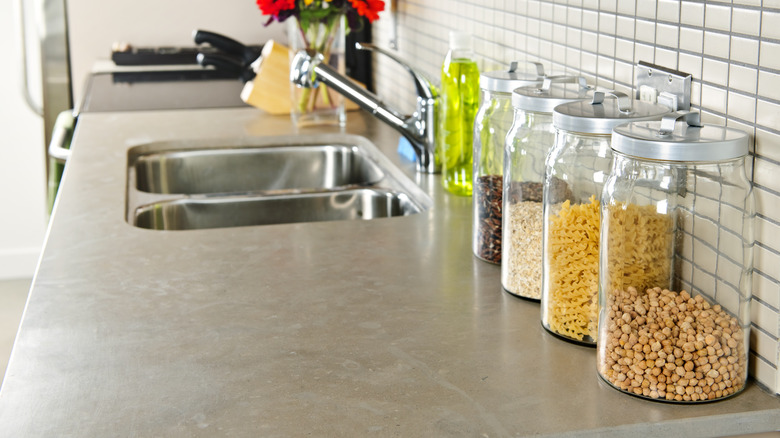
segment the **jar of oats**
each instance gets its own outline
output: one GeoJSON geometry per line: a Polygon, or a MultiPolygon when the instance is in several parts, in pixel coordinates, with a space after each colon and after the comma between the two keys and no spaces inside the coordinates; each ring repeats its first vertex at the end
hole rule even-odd
{"type": "Polygon", "coordinates": [[[506,292],[519,297],[538,301],[541,297],[542,281],[542,198],[545,167],[545,159],[554,142],[554,132],[552,120],[553,109],[560,104],[587,99],[591,90],[583,78],[572,76],[553,76],[545,79],[542,86],[521,87],[512,92],[513,122],[506,139],[504,160],[503,217],[501,272],[502,287],[506,292]]]}
{"type": "Polygon", "coordinates": [[[528,63],[528,66],[519,66],[517,62],[512,62],[508,70],[485,72],[480,75],[481,104],[476,116],[474,138],[474,162],[472,179],[473,213],[473,236],[472,245],[474,255],[484,261],[499,264],[501,260],[502,206],[503,169],[504,148],[507,134],[512,124],[513,114],[511,99],[513,89],[524,86],[540,86],[545,75],[543,67],[538,63],[528,63]]]}
{"type": "Polygon", "coordinates": [[[550,332],[564,339],[586,345],[595,345],[597,339],[600,211],[601,191],[609,173],[612,156],[609,140],[614,126],[631,121],[657,120],[671,111],[666,106],[633,100],[624,93],[613,91],[594,91],[592,100],[567,103],[554,107],[553,124],[556,131],[554,144],[547,158],[543,194],[543,259],[541,313],[542,325],[550,332]]]}
{"type": "Polygon", "coordinates": [[[597,354],[598,372],[602,379],[619,390],[649,399],[677,402],[697,402],[718,400],[738,393],[746,386],[750,313],[754,204],[751,186],[745,171],[745,158],[748,152],[748,135],[739,130],[700,123],[699,113],[679,112],[665,117],[660,121],[634,122],[616,127],[612,135],[613,163],[603,194],[601,209],[600,321],[597,354]]]}

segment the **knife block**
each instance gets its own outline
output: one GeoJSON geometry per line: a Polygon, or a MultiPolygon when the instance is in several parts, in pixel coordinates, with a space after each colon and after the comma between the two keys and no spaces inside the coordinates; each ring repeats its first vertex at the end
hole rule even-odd
{"type": "Polygon", "coordinates": [[[288,47],[269,39],[264,46],[260,57],[251,65],[256,74],[255,78],[245,84],[240,96],[243,101],[248,104],[264,110],[269,113],[275,115],[289,114],[291,109],[291,98],[289,73],[290,61],[288,47]]]}

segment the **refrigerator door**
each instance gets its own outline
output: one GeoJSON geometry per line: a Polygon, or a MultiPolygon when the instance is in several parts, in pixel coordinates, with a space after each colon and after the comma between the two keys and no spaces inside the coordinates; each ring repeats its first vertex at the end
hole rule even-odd
{"type": "Polygon", "coordinates": [[[38,6],[35,8],[40,15],[39,23],[43,23],[38,32],[41,55],[41,71],[45,144],[49,144],[51,140],[53,127],[60,113],[73,108],[73,103],[70,79],[70,74],[68,40],[68,30],[65,9],[65,0],[24,0],[38,6]]]}

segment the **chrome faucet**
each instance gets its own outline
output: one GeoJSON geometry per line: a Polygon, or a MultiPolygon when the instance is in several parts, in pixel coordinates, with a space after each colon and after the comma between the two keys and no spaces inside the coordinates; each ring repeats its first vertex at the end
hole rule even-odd
{"type": "Polygon", "coordinates": [[[362,50],[373,50],[389,57],[404,67],[412,76],[415,84],[417,95],[416,111],[411,115],[402,115],[385,104],[374,94],[362,88],[322,61],[322,55],[309,51],[300,51],[295,55],[291,65],[290,78],[294,84],[308,88],[317,87],[321,82],[343,95],[398,131],[408,140],[415,152],[417,159],[417,172],[435,173],[439,170],[435,164],[435,107],[437,92],[427,79],[393,54],[368,43],[356,43],[356,48],[362,50]]]}

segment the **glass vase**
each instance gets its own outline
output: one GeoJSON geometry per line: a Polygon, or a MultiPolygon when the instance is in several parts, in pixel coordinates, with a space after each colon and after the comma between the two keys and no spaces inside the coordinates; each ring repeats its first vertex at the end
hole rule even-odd
{"type": "MultiPolygon", "coordinates": [[[[326,19],[319,21],[309,21],[305,26],[294,17],[287,19],[291,62],[294,54],[301,50],[312,50],[324,55],[322,61],[346,77],[345,50],[345,23],[344,16],[333,19],[326,19]]],[[[321,125],[344,126],[346,122],[345,102],[343,96],[320,82],[316,88],[306,88],[291,84],[291,117],[294,124],[298,127],[321,125]]]]}

